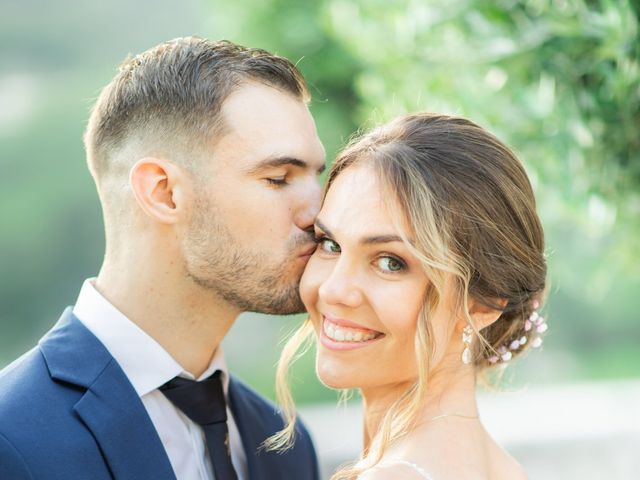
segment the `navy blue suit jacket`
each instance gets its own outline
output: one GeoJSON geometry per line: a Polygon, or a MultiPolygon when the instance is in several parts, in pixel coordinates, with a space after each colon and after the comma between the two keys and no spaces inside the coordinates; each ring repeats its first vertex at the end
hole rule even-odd
{"type": "MultiPolygon", "coordinates": [[[[70,308],[65,311],[57,325],[39,342],[38,346],[0,372],[0,480],[44,479],[49,480],[101,480],[106,479],[167,480],[176,478],[161,441],[140,399],[120,367],[103,345],[71,312],[70,308]]],[[[250,480],[318,480],[318,465],[311,440],[304,426],[300,424],[294,448],[281,454],[260,450],[259,446],[267,437],[282,428],[283,422],[273,406],[232,376],[229,386],[229,403],[239,430],[247,457],[250,480]]]]}

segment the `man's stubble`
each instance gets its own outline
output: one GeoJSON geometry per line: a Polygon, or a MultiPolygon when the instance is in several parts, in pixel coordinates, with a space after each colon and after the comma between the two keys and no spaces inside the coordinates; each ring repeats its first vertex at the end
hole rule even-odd
{"type": "Polygon", "coordinates": [[[312,234],[304,233],[287,241],[286,249],[279,249],[287,254],[282,258],[277,258],[280,253],[255,251],[240,245],[247,240],[236,238],[228,227],[217,218],[214,204],[201,198],[196,206],[184,247],[185,263],[188,276],[198,285],[209,290],[239,310],[282,315],[306,312],[299,293],[299,284],[304,265],[298,257],[300,248],[312,242],[312,234]]]}

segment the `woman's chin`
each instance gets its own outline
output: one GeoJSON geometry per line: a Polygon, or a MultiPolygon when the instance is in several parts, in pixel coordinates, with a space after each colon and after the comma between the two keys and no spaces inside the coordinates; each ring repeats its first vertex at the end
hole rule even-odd
{"type": "Polygon", "coordinates": [[[359,388],[359,383],[356,378],[346,372],[342,369],[327,365],[317,361],[316,368],[316,373],[318,378],[323,385],[329,388],[337,390],[359,388]]]}
{"type": "Polygon", "coordinates": [[[350,389],[355,387],[351,385],[337,381],[333,380],[335,379],[326,380],[321,377],[319,377],[320,382],[326,387],[330,389],[337,390],[345,390],[350,389]]]}

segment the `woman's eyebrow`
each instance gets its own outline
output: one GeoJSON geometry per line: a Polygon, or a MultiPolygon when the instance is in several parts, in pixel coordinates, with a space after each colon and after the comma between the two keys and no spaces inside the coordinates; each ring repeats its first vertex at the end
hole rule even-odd
{"type": "MultiPolygon", "coordinates": [[[[366,244],[375,244],[382,243],[399,242],[403,242],[402,238],[395,234],[384,234],[380,235],[367,236],[361,239],[359,243],[366,244]]],[[[335,237],[322,221],[317,218],[314,225],[331,237],[335,237]]]]}
{"type": "Polygon", "coordinates": [[[404,242],[400,236],[393,234],[388,234],[386,235],[379,235],[366,237],[361,240],[361,243],[366,244],[386,243],[395,242],[404,242]]]}
{"type": "Polygon", "coordinates": [[[323,223],[319,218],[316,218],[315,221],[315,226],[330,236],[334,236],[333,235],[331,232],[323,223]]]}

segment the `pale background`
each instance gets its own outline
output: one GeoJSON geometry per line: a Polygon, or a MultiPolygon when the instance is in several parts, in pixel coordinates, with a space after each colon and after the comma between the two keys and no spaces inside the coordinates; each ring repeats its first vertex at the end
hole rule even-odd
{"type": "MultiPolygon", "coordinates": [[[[534,183],[546,231],[552,288],[545,312],[550,329],[544,347],[511,367],[502,392],[481,395],[482,417],[487,426],[527,468],[533,479],[633,479],[640,470],[640,323],[638,318],[640,207],[640,79],[637,2],[586,0],[314,1],[275,0],[107,2],[0,0],[0,368],[29,348],[53,325],[65,306],[73,303],[83,279],[98,272],[104,243],[99,205],[84,163],[81,136],[91,102],[127,53],[137,53],[170,38],[193,34],[266,48],[293,59],[307,77],[314,97],[312,110],[330,159],[355,130],[412,110],[431,110],[466,115],[501,136],[519,152],[534,183]]],[[[315,435],[326,473],[336,464],[357,456],[361,425],[356,401],[342,412],[334,409],[336,395],[315,381],[312,355],[307,355],[295,370],[295,395],[315,435]]],[[[283,335],[301,321],[301,317],[285,319],[248,314],[241,317],[224,344],[232,370],[267,396],[273,396],[273,371],[283,335]]]]}

